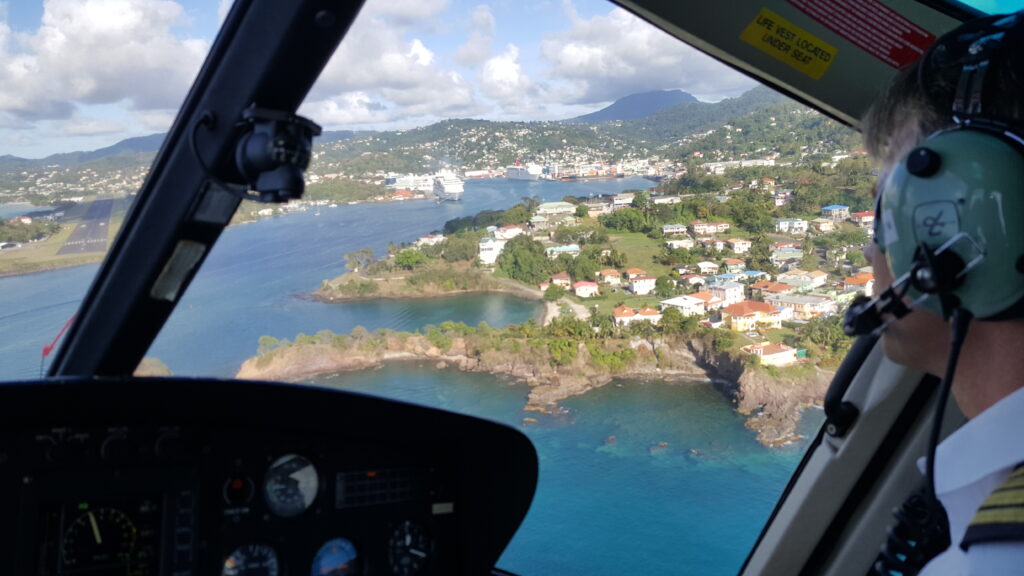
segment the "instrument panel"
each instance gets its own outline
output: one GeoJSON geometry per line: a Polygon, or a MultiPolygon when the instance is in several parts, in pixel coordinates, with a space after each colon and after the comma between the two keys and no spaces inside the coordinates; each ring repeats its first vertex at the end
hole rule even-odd
{"type": "Polygon", "coordinates": [[[0,557],[0,574],[156,576],[160,575],[286,576],[367,575],[421,576],[488,573],[525,514],[536,480],[536,456],[523,435],[502,425],[425,408],[329,390],[263,383],[164,380],[154,381],[66,382],[59,385],[0,385],[0,542],[17,546],[0,557]],[[233,412],[218,412],[223,397],[244,391],[244,400],[233,399],[233,412]],[[30,409],[9,411],[13,421],[1,419],[13,401],[30,409]],[[192,391],[214,401],[197,403],[192,391]],[[51,408],[33,413],[32,404],[51,408]]]}

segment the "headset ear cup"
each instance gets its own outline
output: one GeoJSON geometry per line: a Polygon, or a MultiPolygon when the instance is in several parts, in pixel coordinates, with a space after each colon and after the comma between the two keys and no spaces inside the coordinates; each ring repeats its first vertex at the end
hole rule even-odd
{"type": "Polygon", "coordinates": [[[934,290],[923,290],[921,282],[913,282],[907,294],[915,299],[927,293],[936,295],[923,300],[923,307],[948,317],[950,303],[957,303],[978,318],[995,318],[1009,315],[1024,316],[1024,276],[1016,266],[1024,257],[1024,169],[1024,153],[1013,135],[980,124],[940,132],[930,137],[909,153],[884,182],[879,205],[880,231],[896,278],[926,265],[941,285],[934,290]],[[920,249],[931,255],[932,262],[924,261],[920,249]]]}

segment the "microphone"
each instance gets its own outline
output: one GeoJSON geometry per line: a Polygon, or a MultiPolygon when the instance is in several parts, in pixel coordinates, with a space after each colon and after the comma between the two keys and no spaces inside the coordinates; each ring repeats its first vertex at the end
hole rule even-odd
{"type": "Polygon", "coordinates": [[[862,295],[855,298],[845,313],[843,328],[845,334],[849,336],[858,336],[870,334],[879,334],[891,321],[902,318],[912,310],[903,302],[902,297],[905,291],[904,287],[909,283],[910,273],[902,277],[886,290],[873,298],[862,295]],[[893,318],[887,321],[882,317],[887,314],[891,314],[893,318]]]}

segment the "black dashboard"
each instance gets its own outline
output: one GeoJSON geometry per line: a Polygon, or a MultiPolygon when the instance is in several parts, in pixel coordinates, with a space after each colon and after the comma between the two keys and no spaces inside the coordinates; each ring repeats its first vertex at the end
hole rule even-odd
{"type": "Polygon", "coordinates": [[[358,575],[418,576],[489,573],[526,513],[537,481],[537,459],[531,443],[520,432],[494,422],[347,392],[273,383],[175,379],[64,380],[0,385],[0,574],[21,575],[235,576],[358,575]]]}

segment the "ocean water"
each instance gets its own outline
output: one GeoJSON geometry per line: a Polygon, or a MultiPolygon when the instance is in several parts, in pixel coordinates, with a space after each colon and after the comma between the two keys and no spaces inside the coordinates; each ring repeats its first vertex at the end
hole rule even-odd
{"type": "MultiPolygon", "coordinates": [[[[497,566],[524,576],[589,575],[593,576],[648,575],[736,575],[801,455],[806,441],[776,450],[760,446],[728,401],[705,382],[673,383],[621,380],[564,402],[564,414],[546,415],[522,411],[529,388],[488,375],[432,370],[418,363],[388,365],[383,369],[316,379],[313,384],[387,396],[435,407],[480,415],[520,429],[532,439],[540,460],[540,481],[531,511],[497,566]],[[537,424],[523,422],[523,417],[537,418],[537,424]]],[[[821,420],[819,413],[808,413],[804,431],[811,433],[821,420]]]]}
{"type": "MultiPolygon", "coordinates": [[[[621,381],[565,402],[566,413],[553,416],[522,412],[528,389],[489,375],[434,370],[430,365],[404,364],[321,379],[315,383],[363,391],[491,418],[520,428],[533,440],[541,460],[540,483],[533,508],[499,566],[522,575],[735,574],[797,463],[805,443],[779,449],[762,448],[725,399],[705,383],[668,384],[621,381]],[[668,442],[667,449],[650,451],[658,442],[668,442]],[[523,425],[527,415],[540,422],[523,425]]],[[[309,300],[304,294],[344,271],[344,253],[368,246],[381,255],[389,241],[406,242],[441,228],[447,220],[484,210],[507,208],[527,195],[549,200],[649,187],[647,180],[635,179],[571,183],[488,180],[467,182],[464,202],[439,204],[423,201],[384,205],[345,205],[270,219],[227,229],[148,354],[164,361],[175,374],[231,377],[245,359],[255,354],[260,335],[292,339],[299,333],[348,332],[353,328],[411,330],[448,320],[501,326],[539,316],[539,303],[501,294],[414,301],[377,301],[325,304],[309,300]]],[[[93,265],[0,279],[0,381],[39,377],[42,352],[76,310],[98,266],[93,265]]],[[[821,421],[819,413],[806,419],[805,433],[812,435],[821,421]]]]}

